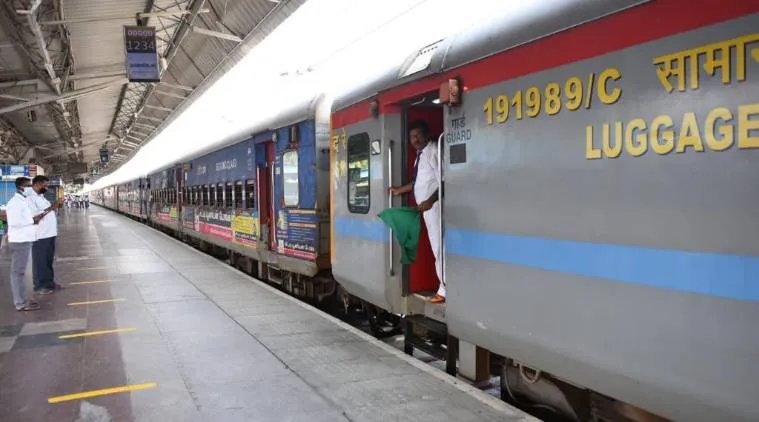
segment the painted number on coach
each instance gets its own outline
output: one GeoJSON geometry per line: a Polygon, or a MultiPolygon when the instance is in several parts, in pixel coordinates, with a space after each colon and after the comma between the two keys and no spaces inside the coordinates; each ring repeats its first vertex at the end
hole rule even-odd
{"type": "Polygon", "coordinates": [[[608,68],[597,74],[592,72],[584,80],[577,76],[569,78],[562,84],[551,82],[541,89],[536,86],[518,90],[510,97],[505,94],[487,98],[484,103],[483,108],[488,125],[506,123],[510,117],[517,120],[522,120],[525,115],[530,118],[538,117],[542,113],[549,115],[557,115],[563,107],[571,111],[575,111],[583,107],[589,109],[595,94],[604,105],[611,105],[619,101],[622,94],[622,89],[612,83],[621,80],[621,72],[614,68],[608,68]]]}

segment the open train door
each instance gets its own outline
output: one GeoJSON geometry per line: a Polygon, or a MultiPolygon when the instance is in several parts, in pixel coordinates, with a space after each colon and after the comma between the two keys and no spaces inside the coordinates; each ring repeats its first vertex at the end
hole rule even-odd
{"type": "MultiPolygon", "coordinates": [[[[443,209],[442,181],[439,180],[438,218],[431,219],[435,232],[431,238],[425,219],[431,211],[422,215],[417,253],[412,263],[401,267],[403,295],[406,299],[404,326],[405,339],[404,350],[410,354],[416,348],[447,362],[447,373],[456,374],[457,342],[448,335],[445,315],[446,303],[433,303],[429,300],[435,295],[441,282],[436,269],[436,260],[443,274],[444,257],[442,217],[443,209]],[[436,258],[433,247],[438,249],[436,258]]],[[[392,168],[392,186],[403,186],[419,180],[423,177],[435,177],[442,180],[439,142],[444,129],[445,108],[440,104],[437,90],[399,99],[396,104],[398,108],[398,125],[386,126],[387,135],[400,140],[394,151],[388,168],[392,168]],[[426,138],[429,142],[423,155],[419,155],[411,140],[411,128],[420,122],[426,127],[426,138]],[[436,170],[425,166],[429,159],[437,160],[436,170]]],[[[392,198],[392,206],[417,207],[423,199],[416,198],[413,185],[411,191],[400,197],[392,198]]],[[[431,192],[423,194],[431,196],[431,192]]]]}
{"type": "Polygon", "coordinates": [[[274,179],[273,175],[276,150],[274,142],[269,141],[256,146],[256,154],[262,153],[265,158],[262,163],[261,161],[257,167],[258,191],[259,215],[261,231],[261,238],[266,244],[270,251],[276,251],[276,235],[274,213],[273,183],[274,179]]]}

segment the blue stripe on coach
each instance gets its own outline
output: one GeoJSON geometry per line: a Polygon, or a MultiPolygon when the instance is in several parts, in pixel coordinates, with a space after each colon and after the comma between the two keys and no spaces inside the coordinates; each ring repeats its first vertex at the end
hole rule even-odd
{"type": "Polygon", "coordinates": [[[364,218],[346,217],[336,217],[334,223],[335,236],[350,237],[379,242],[388,242],[389,228],[380,220],[369,220],[364,218]]]}
{"type": "Polygon", "coordinates": [[[446,253],[471,258],[590,277],[602,278],[635,284],[747,301],[759,301],[759,257],[653,248],[552,239],[450,229],[446,229],[446,253]]]}

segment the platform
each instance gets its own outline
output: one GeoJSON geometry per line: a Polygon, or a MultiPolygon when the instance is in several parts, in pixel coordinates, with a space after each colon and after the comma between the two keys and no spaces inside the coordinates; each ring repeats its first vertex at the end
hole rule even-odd
{"type": "Polygon", "coordinates": [[[305,421],[526,421],[535,419],[484,393],[387,345],[344,323],[167,236],[110,211],[97,208],[61,210],[56,275],[65,289],[52,295],[36,297],[43,310],[23,313],[13,309],[8,282],[9,254],[5,248],[0,263],[0,420],[17,421],[305,421]]]}

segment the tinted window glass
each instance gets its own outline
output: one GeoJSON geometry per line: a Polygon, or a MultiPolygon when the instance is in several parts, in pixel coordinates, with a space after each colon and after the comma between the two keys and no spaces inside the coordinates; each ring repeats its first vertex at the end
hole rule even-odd
{"type": "Polygon", "coordinates": [[[365,214],[369,212],[370,206],[370,139],[366,132],[349,137],[347,144],[348,178],[348,207],[350,212],[365,214]]]}
{"type": "Polygon", "coordinates": [[[288,151],[283,154],[283,169],[284,191],[284,201],[286,207],[297,207],[299,202],[298,160],[298,152],[294,150],[292,151],[288,151]]]}

